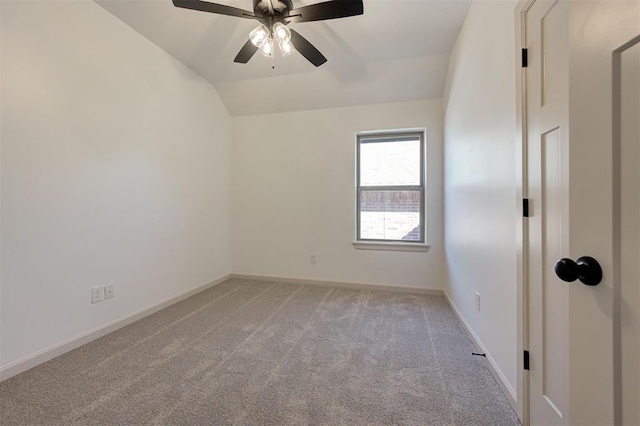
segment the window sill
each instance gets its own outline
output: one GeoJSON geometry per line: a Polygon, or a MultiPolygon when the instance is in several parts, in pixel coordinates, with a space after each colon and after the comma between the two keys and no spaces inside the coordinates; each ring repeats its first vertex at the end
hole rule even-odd
{"type": "Polygon", "coordinates": [[[430,244],[420,243],[409,243],[368,241],[354,241],[353,244],[354,248],[360,250],[374,250],[397,251],[420,252],[426,252],[430,249],[430,244]]]}

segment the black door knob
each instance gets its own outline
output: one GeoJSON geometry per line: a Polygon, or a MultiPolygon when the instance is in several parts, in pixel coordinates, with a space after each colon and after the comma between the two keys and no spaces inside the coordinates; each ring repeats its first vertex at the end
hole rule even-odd
{"type": "Polygon", "coordinates": [[[578,279],[586,285],[593,286],[598,285],[602,280],[602,270],[597,260],[588,256],[580,257],[575,263],[572,259],[563,258],[557,261],[554,268],[557,276],[562,280],[568,282],[572,282],[578,279]]]}

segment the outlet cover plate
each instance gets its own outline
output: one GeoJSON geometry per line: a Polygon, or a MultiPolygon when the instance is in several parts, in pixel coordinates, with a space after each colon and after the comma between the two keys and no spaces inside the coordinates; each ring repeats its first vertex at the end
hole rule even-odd
{"type": "Polygon", "coordinates": [[[114,285],[112,284],[110,284],[105,286],[105,299],[109,299],[114,297],[114,285]]]}
{"type": "Polygon", "coordinates": [[[92,303],[96,303],[100,302],[104,300],[104,286],[97,286],[92,288],[92,303]]]}

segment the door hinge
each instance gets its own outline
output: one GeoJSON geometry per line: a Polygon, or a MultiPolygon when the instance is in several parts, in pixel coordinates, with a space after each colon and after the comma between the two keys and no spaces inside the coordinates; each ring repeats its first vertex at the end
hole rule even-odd
{"type": "Polygon", "coordinates": [[[525,350],[524,352],[523,361],[524,370],[528,370],[527,371],[530,369],[529,364],[529,351],[525,350]]]}
{"type": "Polygon", "coordinates": [[[522,67],[524,68],[528,67],[528,50],[527,48],[523,48],[522,51],[522,67]]]}
{"type": "Polygon", "coordinates": [[[523,217],[528,218],[529,216],[529,199],[527,198],[523,198],[523,217]]]}

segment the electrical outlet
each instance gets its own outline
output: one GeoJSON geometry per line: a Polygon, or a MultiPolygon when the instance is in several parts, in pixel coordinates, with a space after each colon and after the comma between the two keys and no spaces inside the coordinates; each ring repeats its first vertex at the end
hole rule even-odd
{"type": "Polygon", "coordinates": [[[97,303],[103,301],[105,293],[104,292],[104,286],[97,286],[92,288],[92,303],[97,303]]]}
{"type": "Polygon", "coordinates": [[[108,284],[110,285],[105,286],[105,299],[109,299],[114,297],[114,285],[112,284],[108,284]]]}
{"type": "Polygon", "coordinates": [[[310,263],[317,263],[317,255],[315,254],[310,254],[309,259],[310,259],[310,263]]]}
{"type": "Polygon", "coordinates": [[[480,312],[481,310],[481,297],[479,293],[477,292],[475,292],[475,306],[477,311],[480,312]]]}

